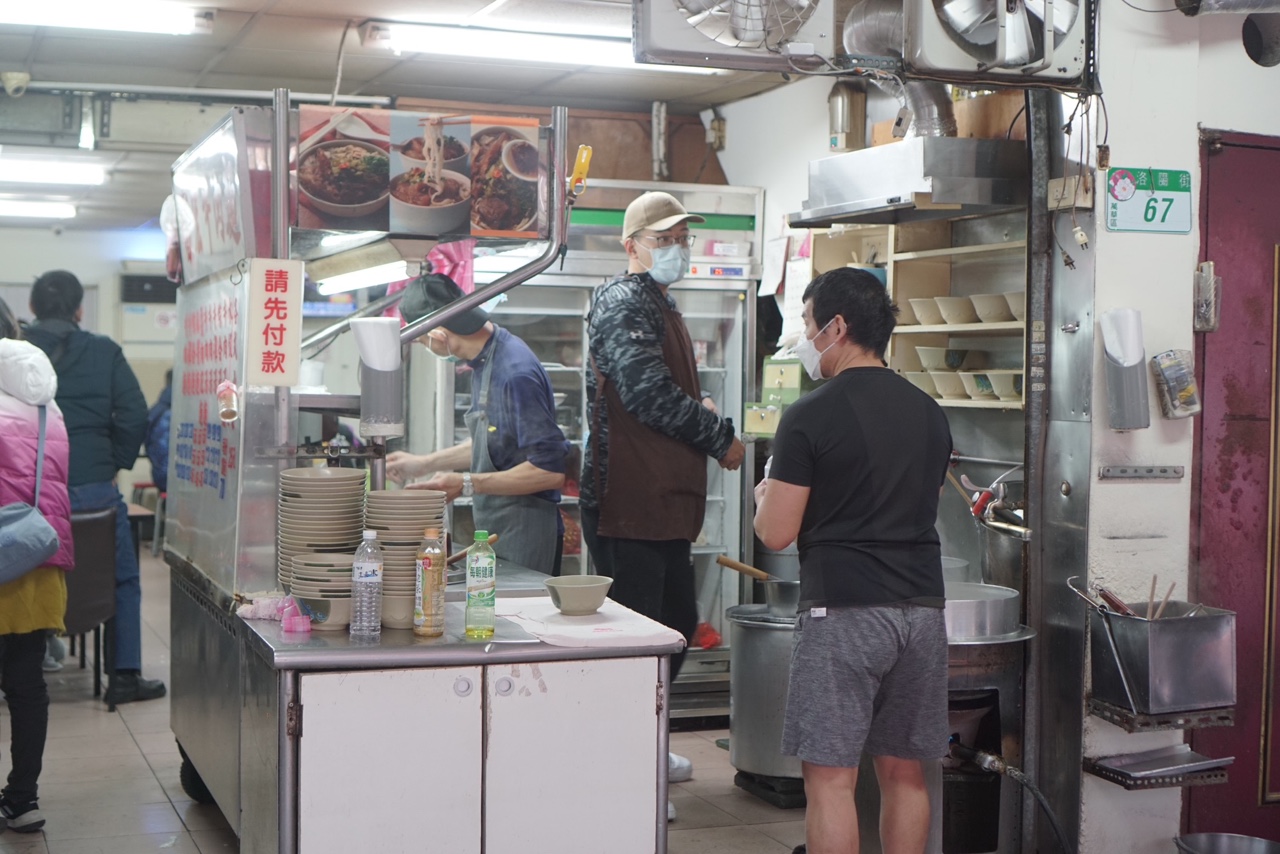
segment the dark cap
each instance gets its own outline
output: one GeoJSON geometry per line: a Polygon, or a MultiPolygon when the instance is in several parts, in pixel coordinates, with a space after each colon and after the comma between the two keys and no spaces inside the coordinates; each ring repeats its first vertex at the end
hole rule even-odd
{"type": "MultiPolygon", "coordinates": [[[[448,276],[437,273],[421,275],[408,285],[399,304],[401,316],[407,323],[411,323],[452,303],[465,296],[460,287],[448,276]]],[[[488,313],[481,308],[475,307],[455,316],[442,325],[451,332],[460,335],[469,335],[479,331],[489,319],[488,313]]]]}

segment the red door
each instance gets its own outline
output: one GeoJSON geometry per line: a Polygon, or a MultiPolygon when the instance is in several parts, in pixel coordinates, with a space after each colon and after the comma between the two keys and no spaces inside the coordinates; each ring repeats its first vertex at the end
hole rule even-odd
{"type": "Polygon", "coordinates": [[[1277,441],[1277,368],[1280,364],[1277,279],[1280,259],[1280,139],[1236,134],[1208,135],[1203,150],[1202,259],[1214,261],[1222,282],[1220,329],[1196,337],[1203,410],[1198,425],[1192,488],[1192,599],[1237,613],[1237,702],[1235,727],[1192,731],[1191,744],[1204,756],[1235,756],[1227,784],[1188,788],[1185,802],[1188,832],[1227,832],[1280,840],[1280,693],[1276,673],[1280,650],[1277,639],[1280,528],[1277,524],[1277,498],[1280,494],[1280,456],[1277,441]]]}

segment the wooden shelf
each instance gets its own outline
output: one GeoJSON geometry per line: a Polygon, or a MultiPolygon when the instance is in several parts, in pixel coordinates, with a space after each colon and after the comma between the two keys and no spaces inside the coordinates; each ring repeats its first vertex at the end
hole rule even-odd
{"type": "Polygon", "coordinates": [[[890,257],[893,262],[946,258],[996,253],[1024,249],[1026,245],[1026,240],[1020,240],[991,244],[983,244],[895,253],[890,257]]]}
{"type": "Polygon", "coordinates": [[[1021,410],[1024,405],[1023,400],[990,400],[935,398],[936,402],[942,407],[1005,410],[1021,410]]]}
{"type": "Polygon", "coordinates": [[[989,335],[995,334],[1006,335],[1025,332],[1025,326],[1023,321],[1014,320],[1001,322],[958,324],[932,324],[928,325],[916,324],[895,326],[892,334],[944,334],[956,336],[989,335]]]}

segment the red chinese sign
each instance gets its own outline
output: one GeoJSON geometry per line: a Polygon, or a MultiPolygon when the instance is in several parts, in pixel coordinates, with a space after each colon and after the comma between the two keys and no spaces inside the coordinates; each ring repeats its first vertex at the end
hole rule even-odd
{"type": "Polygon", "coordinates": [[[297,384],[301,353],[303,266],[302,261],[285,261],[269,259],[253,259],[251,263],[246,362],[246,381],[247,385],[290,386],[297,384]]]}

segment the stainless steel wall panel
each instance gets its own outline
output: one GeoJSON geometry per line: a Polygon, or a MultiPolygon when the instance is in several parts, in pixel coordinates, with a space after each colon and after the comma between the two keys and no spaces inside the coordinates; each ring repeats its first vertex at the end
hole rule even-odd
{"type": "Polygon", "coordinates": [[[194,585],[175,572],[170,579],[171,678],[170,722],[173,733],[198,771],[232,829],[238,833],[240,825],[240,656],[234,618],[219,609],[194,585]]]}
{"type": "Polygon", "coordinates": [[[276,672],[270,664],[246,644],[242,643],[243,700],[240,712],[240,785],[242,808],[240,831],[240,854],[264,854],[276,852],[279,838],[278,807],[279,803],[278,778],[280,727],[278,692],[278,682],[290,674],[276,672]]]}

